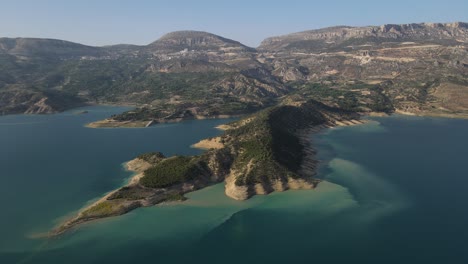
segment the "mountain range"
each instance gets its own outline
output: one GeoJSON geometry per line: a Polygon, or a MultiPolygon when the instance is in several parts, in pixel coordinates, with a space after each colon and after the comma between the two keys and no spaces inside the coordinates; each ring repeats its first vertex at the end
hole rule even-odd
{"type": "Polygon", "coordinates": [[[258,48],[248,47],[236,41],[205,32],[193,31],[172,32],[145,46],[121,45],[93,47],[60,40],[24,38],[0,38],[0,114],[33,113],[52,113],[87,104],[111,104],[134,105],[137,109],[111,118],[117,122],[157,120],[162,121],[244,114],[277,104],[293,104],[309,99],[317,100],[327,105],[357,112],[397,112],[411,114],[468,117],[468,23],[451,23],[428,23],[355,27],[341,26],[307,31],[265,39],[258,48]]]}

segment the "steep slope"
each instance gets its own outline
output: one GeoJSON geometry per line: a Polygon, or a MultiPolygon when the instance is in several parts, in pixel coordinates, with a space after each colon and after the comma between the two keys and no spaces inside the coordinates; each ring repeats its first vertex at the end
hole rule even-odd
{"type": "Polygon", "coordinates": [[[130,90],[124,93],[116,92],[122,98],[112,98],[112,100],[124,100],[146,104],[139,108],[104,121],[91,124],[91,126],[132,126],[149,123],[168,122],[196,118],[206,118],[250,113],[275,103],[275,99],[288,93],[289,89],[276,77],[272,75],[269,67],[257,61],[255,49],[247,47],[238,42],[205,32],[191,31],[180,31],[167,34],[144,48],[141,52],[146,56],[138,74],[134,75],[131,79],[121,84],[115,83],[111,89],[130,90]]]}
{"type": "Polygon", "coordinates": [[[145,47],[145,50],[150,53],[160,61],[159,69],[167,72],[182,71],[205,71],[209,70],[218,71],[234,71],[237,69],[245,69],[262,66],[255,60],[255,49],[246,46],[236,41],[206,32],[196,31],[178,31],[169,33],[145,47]]]}
{"type": "Polygon", "coordinates": [[[51,39],[23,38],[0,38],[0,114],[21,113],[33,114],[48,113],[54,113],[85,104],[86,99],[78,97],[75,93],[59,88],[58,83],[70,77],[63,74],[57,74],[57,71],[61,71],[63,66],[70,61],[77,61],[89,58],[100,58],[109,56],[108,52],[101,48],[87,46],[67,41],[51,39]]]}
{"type": "Polygon", "coordinates": [[[468,41],[468,23],[458,22],[453,23],[434,23],[404,24],[400,25],[394,24],[388,24],[380,26],[354,27],[341,26],[295,33],[283,36],[268,38],[263,41],[259,47],[260,50],[276,52],[287,50],[315,52],[325,50],[344,48],[355,45],[372,44],[381,44],[384,42],[397,42],[414,41],[448,45],[452,45],[468,41]]]}
{"type": "MultiPolygon", "coordinates": [[[[42,94],[48,92],[64,96],[64,101],[73,96],[78,101],[97,103],[119,103],[143,105],[150,108],[157,108],[167,104],[175,105],[177,109],[184,108],[178,102],[188,103],[187,107],[212,106],[214,112],[239,114],[248,111],[253,103],[253,109],[259,109],[272,96],[279,96],[285,93],[283,85],[274,78],[255,57],[255,50],[232,40],[204,32],[188,31],[181,31],[168,34],[147,46],[119,45],[101,47],[90,47],[65,41],[42,39],[1,39],[0,44],[0,93],[4,99],[13,100],[12,96],[18,95],[14,104],[0,103],[0,113],[30,113],[24,109],[34,106],[38,101],[47,101],[42,94]],[[235,104],[226,111],[216,105],[235,104]],[[33,100],[19,94],[34,94],[33,100]],[[240,111],[232,111],[233,107],[240,111]]],[[[39,108],[38,113],[47,113],[61,111],[51,105],[47,108],[39,108]]]]}
{"type": "Polygon", "coordinates": [[[0,91],[0,106],[2,106],[2,110],[0,110],[0,115],[4,115],[8,113],[42,114],[48,114],[55,113],[69,109],[69,108],[81,106],[86,103],[76,97],[65,94],[50,92],[31,91],[27,90],[18,89],[14,90],[0,91]]]}
{"type": "Polygon", "coordinates": [[[50,39],[28,38],[0,38],[0,53],[10,54],[16,56],[21,56],[26,58],[38,56],[43,57],[68,59],[74,57],[87,56],[100,56],[105,54],[105,52],[102,48],[88,46],[62,40],[50,39]]]}
{"type": "Polygon", "coordinates": [[[336,27],[297,33],[265,40],[259,48],[259,57],[273,66],[272,73],[285,83],[296,88],[296,97],[300,94],[331,104],[362,112],[375,111],[398,112],[412,114],[450,116],[468,117],[467,99],[468,89],[468,23],[424,23],[421,24],[387,25],[371,27],[336,27]],[[451,102],[452,107],[447,107],[447,101],[451,102]],[[459,100],[453,100],[458,95],[459,100]]]}

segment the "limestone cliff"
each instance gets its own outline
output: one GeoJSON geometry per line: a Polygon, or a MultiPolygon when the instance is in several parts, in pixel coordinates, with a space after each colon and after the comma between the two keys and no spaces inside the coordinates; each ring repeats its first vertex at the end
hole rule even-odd
{"type": "Polygon", "coordinates": [[[261,44],[259,49],[269,51],[280,51],[286,49],[301,49],[310,51],[324,49],[329,49],[344,43],[351,44],[345,42],[354,39],[364,39],[370,42],[395,41],[429,41],[441,43],[445,43],[450,42],[455,43],[468,41],[468,23],[458,22],[453,23],[429,23],[397,24],[387,24],[379,26],[356,27],[340,26],[320,29],[294,33],[283,36],[273,37],[265,39],[261,44]]]}

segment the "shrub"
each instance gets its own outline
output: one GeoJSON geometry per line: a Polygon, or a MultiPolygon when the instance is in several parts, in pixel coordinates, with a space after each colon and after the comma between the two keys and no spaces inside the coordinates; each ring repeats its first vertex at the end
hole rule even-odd
{"type": "Polygon", "coordinates": [[[143,186],[151,188],[162,188],[167,187],[190,180],[194,179],[198,176],[203,173],[201,168],[203,164],[198,163],[200,162],[193,161],[191,157],[176,156],[172,158],[165,160],[153,167],[145,171],[143,176],[140,181],[143,186]]]}

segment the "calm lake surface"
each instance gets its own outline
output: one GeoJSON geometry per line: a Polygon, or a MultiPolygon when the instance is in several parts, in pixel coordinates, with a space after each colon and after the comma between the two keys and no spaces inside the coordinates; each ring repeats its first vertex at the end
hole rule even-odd
{"type": "Polygon", "coordinates": [[[84,124],[127,110],[122,108],[98,106],[85,108],[55,115],[39,116],[0,116],[0,181],[0,235],[0,263],[275,263],[468,263],[467,245],[468,241],[468,120],[406,117],[373,118],[373,122],[360,126],[330,129],[312,137],[322,162],[318,176],[324,180],[316,190],[286,192],[256,197],[244,202],[234,201],[224,195],[224,185],[220,184],[189,194],[187,202],[137,209],[126,215],[87,224],[74,231],[52,240],[33,238],[46,232],[64,218],[105,193],[122,185],[130,175],[121,164],[144,152],[160,151],[168,155],[201,153],[189,146],[201,139],[219,134],[214,127],[231,120],[205,120],[155,126],[145,129],[85,129],[84,124]],[[89,110],[88,114],[76,115],[77,110],[89,110]]]}

